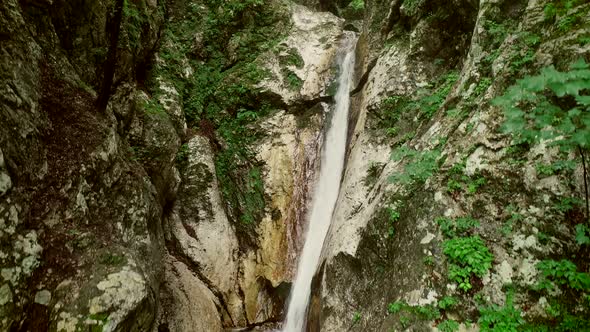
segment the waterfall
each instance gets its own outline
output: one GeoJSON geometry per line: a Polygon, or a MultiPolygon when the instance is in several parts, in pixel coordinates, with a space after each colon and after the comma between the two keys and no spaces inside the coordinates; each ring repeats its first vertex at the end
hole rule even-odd
{"type": "Polygon", "coordinates": [[[343,39],[337,59],[339,66],[338,88],[335,97],[335,105],[324,143],[321,156],[320,174],[314,193],[304,245],[298,264],[297,273],[291,293],[289,302],[287,315],[283,330],[285,332],[302,332],[304,327],[306,311],[310,296],[311,283],[318,265],[324,241],[330,225],[335,204],[338,197],[344,162],[346,146],[349,103],[349,94],[354,68],[354,53],[356,41],[356,34],[347,31],[343,39]]]}

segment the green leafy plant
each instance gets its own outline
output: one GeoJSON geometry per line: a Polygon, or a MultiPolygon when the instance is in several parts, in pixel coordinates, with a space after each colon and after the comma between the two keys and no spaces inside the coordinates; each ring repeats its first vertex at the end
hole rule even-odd
{"type": "Polygon", "coordinates": [[[176,155],[176,162],[179,163],[187,162],[189,154],[188,143],[187,145],[186,143],[181,145],[176,155]]]}
{"type": "Polygon", "coordinates": [[[425,256],[423,259],[423,264],[427,266],[433,266],[434,264],[434,258],[431,256],[425,256]]]}
{"type": "Polygon", "coordinates": [[[542,274],[541,278],[535,287],[536,289],[541,290],[545,289],[550,290],[555,289],[555,284],[567,287],[574,290],[582,291],[586,291],[590,290],[590,274],[583,272],[577,272],[577,266],[572,262],[568,260],[562,260],[558,261],[552,260],[545,260],[538,263],[537,267],[542,274]]]}
{"type": "Polygon", "coordinates": [[[395,223],[399,220],[401,216],[399,212],[395,209],[389,207],[387,208],[389,225],[388,231],[388,235],[391,239],[395,234],[395,223]]]}
{"type": "Polygon", "coordinates": [[[421,7],[426,1],[424,0],[404,0],[402,5],[403,5],[405,9],[407,14],[410,16],[416,15],[421,7]]]}
{"type": "Polygon", "coordinates": [[[365,8],[365,4],[363,0],[352,0],[348,5],[348,7],[353,8],[351,9],[359,11],[364,9],[365,8]]]}
{"type": "Polygon", "coordinates": [[[580,224],[576,225],[576,242],[580,245],[590,245],[590,229],[587,225],[583,224],[580,224]]]}
{"type": "Polygon", "coordinates": [[[392,156],[392,160],[398,160],[409,159],[409,162],[405,165],[403,173],[395,174],[390,177],[390,181],[399,182],[405,185],[422,183],[432,176],[437,169],[438,171],[438,165],[437,161],[440,155],[440,150],[436,149],[428,151],[427,150],[419,151],[403,146],[393,151],[392,156]]]}
{"type": "Polygon", "coordinates": [[[559,160],[555,162],[550,164],[539,163],[536,165],[536,169],[539,174],[549,176],[556,174],[565,173],[570,173],[574,170],[576,165],[575,161],[571,160],[559,160]]]}
{"type": "Polygon", "coordinates": [[[353,315],[352,321],[354,325],[355,324],[359,322],[360,322],[360,321],[362,317],[360,313],[361,312],[356,311],[353,315]]]}
{"type": "Polygon", "coordinates": [[[403,309],[404,309],[409,306],[408,305],[406,302],[402,301],[396,301],[388,304],[388,311],[390,314],[394,314],[399,312],[403,309]]]}
{"type": "Polygon", "coordinates": [[[459,323],[453,320],[444,320],[444,321],[438,324],[437,327],[440,332],[455,332],[459,330],[459,323]]]}
{"type": "Polygon", "coordinates": [[[496,305],[480,308],[480,317],[478,321],[482,332],[493,331],[517,332],[524,323],[524,320],[521,316],[521,311],[515,308],[513,304],[512,293],[507,293],[506,304],[502,307],[496,305]]]}
{"type": "Polygon", "coordinates": [[[102,255],[101,259],[101,263],[107,265],[118,266],[126,263],[127,261],[126,257],[122,255],[119,255],[111,253],[106,253],[102,255]]]}
{"type": "MultiPolygon", "coordinates": [[[[569,151],[577,149],[581,155],[585,172],[584,152],[590,146],[590,97],[587,92],[590,88],[590,70],[588,64],[581,60],[570,66],[570,70],[566,72],[561,72],[552,67],[543,68],[539,74],[519,80],[503,94],[492,102],[504,110],[505,120],[503,127],[503,131],[512,135],[516,144],[525,143],[534,144],[544,140],[555,146],[559,146],[562,151],[569,151]]],[[[588,217],[588,196],[586,195],[586,208],[588,217]]],[[[585,188],[587,193],[587,186],[585,180],[585,188]]],[[[583,176],[586,180],[586,171],[583,176]]]]}
{"type": "Polygon", "coordinates": [[[462,236],[469,232],[472,228],[479,227],[480,223],[476,220],[470,217],[461,217],[454,219],[444,217],[440,217],[435,220],[439,226],[444,236],[448,238],[454,238],[458,236],[462,236]]]}
{"type": "Polygon", "coordinates": [[[288,87],[293,90],[299,90],[303,84],[303,81],[293,72],[289,70],[286,70],[285,75],[285,77],[288,87]]]}
{"type": "Polygon", "coordinates": [[[470,280],[472,276],[481,277],[491,268],[494,257],[479,236],[472,236],[463,238],[456,238],[448,240],[443,243],[443,251],[449,260],[449,279],[457,283],[459,288],[466,292],[472,288],[470,280]]]}
{"type": "Polygon", "coordinates": [[[457,298],[450,296],[445,296],[439,301],[438,302],[438,307],[442,310],[447,310],[451,309],[459,303],[459,301],[457,298]]]}
{"type": "Polygon", "coordinates": [[[401,316],[399,319],[400,325],[401,323],[402,328],[406,329],[409,325],[410,321],[410,317],[405,316],[401,316]]]}

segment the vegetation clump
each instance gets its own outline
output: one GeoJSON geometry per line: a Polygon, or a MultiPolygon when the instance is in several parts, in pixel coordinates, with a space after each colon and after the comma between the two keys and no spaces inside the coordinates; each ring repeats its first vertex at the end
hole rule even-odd
{"type": "Polygon", "coordinates": [[[443,245],[443,251],[449,261],[449,279],[457,283],[459,288],[464,291],[468,291],[473,288],[472,277],[476,277],[480,278],[484,276],[491,267],[494,257],[479,236],[471,236],[463,238],[456,238],[445,241],[443,245]]]}

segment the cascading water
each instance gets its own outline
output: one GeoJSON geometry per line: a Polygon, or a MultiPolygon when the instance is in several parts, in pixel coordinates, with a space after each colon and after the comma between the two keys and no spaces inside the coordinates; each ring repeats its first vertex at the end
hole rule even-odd
{"type": "Polygon", "coordinates": [[[335,204],[338,196],[343,169],[346,145],[349,103],[349,94],[354,68],[354,53],[356,41],[356,35],[351,32],[346,32],[341,46],[338,59],[340,70],[339,84],[335,99],[335,108],[331,117],[331,122],[327,132],[321,158],[320,174],[313,198],[311,211],[304,246],[299,260],[297,273],[291,293],[286,320],[283,330],[285,332],[303,332],[307,307],[310,298],[311,282],[318,265],[324,240],[329,228],[335,204]]]}

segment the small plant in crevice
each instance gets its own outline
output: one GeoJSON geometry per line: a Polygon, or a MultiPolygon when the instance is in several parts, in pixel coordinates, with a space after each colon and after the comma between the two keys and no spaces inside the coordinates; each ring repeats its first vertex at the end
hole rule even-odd
{"type": "Polygon", "coordinates": [[[359,323],[362,317],[360,312],[356,311],[357,312],[354,312],[352,319],[352,324],[354,325],[358,323],[358,321],[359,323]]]}
{"type": "Polygon", "coordinates": [[[352,9],[358,11],[365,9],[365,4],[363,0],[353,0],[347,5],[352,9]]]}
{"type": "Polygon", "coordinates": [[[302,87],[303,83],[303,82],[295,73],[290,70],[286,69],[288,70],[284,70],[284,74],[287,85],[291,90],[298,90],[302,87]]]}
{"type": "Polygon", "coordinates": [[[550,164],[542,163],[536,163],[536,169],[537,173],[543,176],[549,176],[559,174],[564,174],[568,175],[572,173],[575,169],[576,165],[576,161],[572,160],[558,160],[550,164]]]}
{"type": "Polygon", "coordinates": [[[457,298],[450,296],[445,296],[439,301],[438,302],[438,307],[442,310],[449,310],[456,306],[458,303],[459,305],[459,301],[457,298]]]}
{"type": "Polygon", "coordinates": [[[441,230],[441,231],[446,238],[453,238],[461,236],[464,236],[469,233],[472,229],[480,226],[480,222],[468,216],[466,217],[461,217],[453,219],[448,218],[444,217],[440,217],[435,220],[441,230]]]}
{"type": "Polygon", "coordinates": [[[388,225],[389,223],[388,230],[388,237],[391,238],[395,235],[395,224],[397,223],[401,216],[398,210],[389,207],[385,210],[387,210],[388,216],[388,225]]]}
{"type": "Polygon", "coordinates": [[[425,256],[423,259],[423,264],[430,267],[434,266],[434,260],[433,256],[425,256]]]}
{"type": "Polygon", "coordinates": [[[473,288],[471,281],[472,277],[482,278],[485,274],[491,268],[494,257],[485,244],[478,235],[469,237],[449,239],[443,243],[443,253],[447,256],[449,263],[449,279],[457,283],[458,288],[466,292],[473,288]]]}
{"type": "Polygon", "coordinates": [[[447,319],[438,324],[437,327],[440,332],[454,332],[459,331],[459,323],[453,320],[447,319]]]}
{"type": "Polygon", "coordinates": [[[397,95],[391,96],[383,100],[379,106],[381,119],[378,126],[386,129],[389,136],[393,136],[397,135],[399,131],[396,125],[403,115],[407,114],[411,115],[416,114],[420,114],[422,119],[429,119],[441,108],[452,88],[459,76],[456,72],[451,71],[426,87],[418,91],[416,99],[403,95],[397,95]]]}
{"type": "Polygon", "coordinates": [[[418,151],[405,146],[401,146],[393,151],[391,158],[394,160],[398,160],[409,159],[408,163],[404,167],[404,171],[401,173],[394,174],[390,177],[390,181],[394,182],[398,182],[404,185],[417,184],[423,183],[435,173],[438,169],[438,159],[441,153],[439,149],[418,151]]]}
{"type": "Polygon", "coordinates": [[[400,323],[402,317],[406,317],[409,324],[411,318],[425,321],[429,321],[440,319],[441,315],[439,308],[433,305],[410,305],[404,301],[396,301],[388,304],[387,310],[389,314],[394,314],[401,313],[400,318],[400,323]]]}
{"type": "Polygon", "coordinates": [[[524,220],[524,216],[521,214],[517,212],[517,208],[513,205],[509,205],[506,209],[506,210],[510,215],[510,216],[503,224],[500,230],[500,231],[504,236],[508,236],[512,231],[515,226],[515,225],[524,220]]]}
{"type": "Polygon", "coordinates": [[[518,331],[520,327],[524,324],[524,320],[521,316],[521,311],[515,308],[513,304],[513,295],[512,291],[509,291],[506,297],[506,301],[505,305],[501,307],[494,304],[490,306],[480,308],[480,317],[478,321],[482,332],[493,331],[518,331]]]}
{"type": "Polygon", "coordinates": [[[478,173],[474,174],[470,176],[465,174],[466,159],[465,157],[462,161],[455,164],[447,171],[448,176],[447,185],[447,192],[451,194],[456,195],[463,191],[469,195],[472,195],[476,193],[480,187],[484,186],[487,182],[486,178],[482,175],[478,173]]]}
{"type": "Polygon", "coordinates": [[[578,12],[574,13],[568,12],[576,6],[584,3],[584,0],[558,0],[549,2],[544,8],[544,17],[546,22],[556,24],[560,32],[566,32],[570,30],[575,26],[583,21],[583,14],[578,12]]]}
{"type": "Polygon", "coordinates": [[[127,262],[127,258],[123,255],[119,255],[111,253],[106,253],[102,255],[101,259],[101,263],[106,265],[117,266],[125,264],[127,262]]]}
{"type": "Polygon", "coordinates": [[[188,145],[189,144],[185,143],[181,145],[176,155],[176,160],[177,164],[181,164],[187,161],[188,161],[189,153],[188,145]]]}

